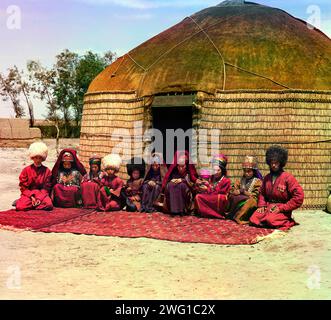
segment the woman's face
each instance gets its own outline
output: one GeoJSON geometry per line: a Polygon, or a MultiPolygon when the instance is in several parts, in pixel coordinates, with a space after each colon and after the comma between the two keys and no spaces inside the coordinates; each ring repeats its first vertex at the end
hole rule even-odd
{"type": "Polygon", "coordinates": [[[254,172],[253,170],[248,168],[244,168],[243,171],[243,175],[244,173],[245,178],[249,179],[253,177],[254,173],[254,172]]]}
{"type": "Polygon", "coordinates": [[[178,164],[177,167],[178,171],[180,175],[184,174],[186,171],[186,165],[184,164],[178,164]]]}
{"type": "Polygon", "coordinates": [[[276,160],[271,160],[270,165],[269,164],[270,170],[274,173],[276,173],[280,171],[280,162],[276,160]]]}
{"type": "Polygon", "coordinates": [[[71,169],[72,165],[73,164],[69,161],[64,161],[63,164],[63,168],[67,170],[70,169],[71,169]]]}
{"type": "Polygon", "coordinates": [[[91,167],[90,167],[93,174],[97,174],[99,171],[99,166],[96,164],[92,164],[91,167]]]}
{"type": "Polygon", "coordinates": [[[132,179],[134,180],[138,180],[140,177],[140,171],[138,170],[133,170],[132,175],[132,179]]]}
{"type": "Polygon", "coordinates": [[[32,158],[33,161],[36,166],[40,166],[42,164],[43,160],[44,159],[40,156],[36,156],[32,158]]]}
{"type": "Polygon", "coordinates": [[[222,171],[220,167],[218,165],[214,165],[213,167],[213,171],[215,176],[218,177],[222,175],[222,171]]]}
{"type": "Polygon", "coordinates": [[[160,168],[160,164],[159,164],[155,162],[152,164],[152,169],[154,172],[158,172],[159,168],[160,168]]]}

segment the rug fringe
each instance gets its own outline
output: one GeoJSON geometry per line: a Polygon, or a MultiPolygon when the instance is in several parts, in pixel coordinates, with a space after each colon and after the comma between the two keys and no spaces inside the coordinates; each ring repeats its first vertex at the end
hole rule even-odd
{"type": "Polygon", "coordinates": [[[0,229],[2,230],[15,232],[17,233],[21,233],[25,231],[31,231],[31,229],[27,228],[22,228],[24,229],[18,228],[16,228],[12,226],[4,225],[0,225],[0,229]]]}
{"type": "Polygon", "coordinates": [[[271,240],[283,237],[288,233],[286,231],[278,230],[274,230],[273,232],[265,236],[257,236],[256,241],[256,243],[266,240],[271,240]]]}

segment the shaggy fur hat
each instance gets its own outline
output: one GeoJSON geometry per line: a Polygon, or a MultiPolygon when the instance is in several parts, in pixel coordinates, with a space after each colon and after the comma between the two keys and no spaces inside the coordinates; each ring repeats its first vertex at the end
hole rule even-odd
{"type": "Polygon", "coordinates": [[[106,156],[102,159],[102,164],[104,169],[110,168],[114,169],[118,172],[120,168],[122,161],[121,157],[117,154],[110,154],[106,156]]]}
{"type": "Polygon", "coordinates": [[[35,142],[31,144],[29,148],[29,155],[30,159],[31,159],[36,156],[41,156],[43,159],[45,161],[48,155],[48,148],[46,144],[42,142],[35,142]]]}
{"type": "Polygon", "coordinates": [[[127,164],[127,172],[130,177],[132,176],[132,172],[137,169],[140,173],[140,177],[144,177],[146,168],[145,161],[141,158],[133,157],[135,158],[130,159],[130,160],[127,164]]]}
{"type": "Polygon", "coordinates": [[[286,164],[288,159],[288,150],[278,145],[275,145],[270,147],[269,148],[266,153],[266,162],[270,167],[270,164],[272,160],[277,161],[279,162],[281,167],[285,167],[286,164]]]}

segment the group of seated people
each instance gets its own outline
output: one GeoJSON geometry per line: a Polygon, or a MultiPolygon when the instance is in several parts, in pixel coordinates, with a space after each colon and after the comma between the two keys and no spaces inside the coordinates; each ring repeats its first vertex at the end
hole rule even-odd
{"type": "Polygon", "coordinates": [[[243,176],[232,184],[227,174],[227,156],[220,154],[212,157],[209,168],[201,168],[198,173],[187,151],[177,151],[169,168],[164,161],[161,154],[153,153],[147,164],[140,158],[134,158],[126,165],[129,179],[125,182],[117,175],[123,159],[117,154],[111,154],[104,157],[93,155],[89,161],[90,168],[88,174],[78,158],[75,150],[63,149],[51,171],[41,163],[47,159],[48,147],[43,142],[34,142],[29,149],[29,154],[33,163],[22,171],[19,178],[20,182],[21,197],[16,202],[16,210],[52,210],[53,206],[67,208],[81,207],[95,209],[103,212],[126,210],[132,212],[144,212],[151,213],[157,211],[175,215],[193,214],[205,218],[231,219],[240,224],[249,224],[259,227],[277,228],[285,231],[296,224],[292,217],[292,211],[299,208],[303,203],[304,197],[303,189],[292,175],[284,170],[289,152],[281,146],[271,146],[266,153],[266,160],[271,172],[263,178],[258,168],[256,159],[252,156],[246,156],[242,164],[243,176]]]}

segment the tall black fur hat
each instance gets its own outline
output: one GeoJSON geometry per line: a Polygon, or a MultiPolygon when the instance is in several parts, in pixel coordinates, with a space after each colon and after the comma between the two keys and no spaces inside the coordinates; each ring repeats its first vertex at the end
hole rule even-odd
{"type": "Polygon", "coordinates": [[[288,150],[278,145],[274,145],[274,146],[269,147],[266,153],[266,162],[269,166],[272,160],[274,160],[279,162],[281,167],[285,167],[286,164],[288,159],[288,150]]]}
{"type": "Polygon", "coordinates": [[[139,170],[141,179],[143,176],[144,178],[146,166],[144,159],[137,157],[132,157],[127,164],[127,172],[130,177],[132,176],[132,172],[135,170],[139,170]]]}

